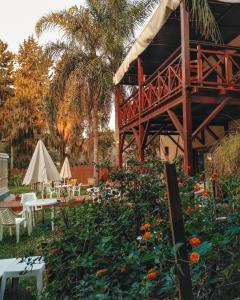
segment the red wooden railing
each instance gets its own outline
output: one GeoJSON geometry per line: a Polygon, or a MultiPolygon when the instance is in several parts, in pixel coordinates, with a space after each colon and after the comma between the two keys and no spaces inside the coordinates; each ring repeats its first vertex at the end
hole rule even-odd
{"type": "MultiPolygon", "coordinates": [[[[191,43],[190,51],[190,86],[196,90],[203,89],[240,91],[240,48],[225,46],[214,46],[210,44],[200,44],[191,43]]],[[[139,90],[129,97],[120,107],[119,119],[120,123],[120,128],[130,123],[139,117],[139,111],[143,115],[156,108],[162,103],[167,100],[172,99],[181,94],[183,86],[182,85],[182,63],[181,50],[179,47],[153,74],[153,75],[144,82],[142,89],[142,101],[140,104],[139,90]],[[139,109],[139,105],[141,105],[141,110],[139,109]]]]}
{"type": "Polygon", "coordinates": [[[191,55],[192,55],[190,71],[191,73],[191,85],[198,87],[209,89],[213,89],[240,90],[240,48],[218,46],[218,49],[213,49],[205,48],[208,46],[198,46],[196,47],[191,47],[191,55]]]}

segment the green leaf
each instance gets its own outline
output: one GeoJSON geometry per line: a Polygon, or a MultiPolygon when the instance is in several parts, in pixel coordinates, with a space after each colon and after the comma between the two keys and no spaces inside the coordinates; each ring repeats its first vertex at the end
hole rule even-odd
{"type": "Polygon", "coordinates": [[[206,242],[208,241],[201,243],[199,246],[194,248],[194,251],[198,252],[200,256],[202,256],[206,254],[207,253],[212,250],[212,243],[210,242],[206,242]]]}
{"type": "Polygon", "coordinates": [[[155,259],[156,255],[155,253],[147,253],[149,254],[145,254],[143,257],[143,261],[149,261],[155,259]]]}
{"type": "Polygon", "coordinates": [[[183,243],[181,242],[182,243],[178,243],[172,247],[171,252],[172,255],[175,255],[180,248],[182,245],[183,247],[183,243]]]}

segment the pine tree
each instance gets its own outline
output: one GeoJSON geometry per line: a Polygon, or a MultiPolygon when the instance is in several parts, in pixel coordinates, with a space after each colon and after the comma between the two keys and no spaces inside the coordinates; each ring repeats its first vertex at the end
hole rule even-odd
{"type": "Polygon", "coordinates": [[[50,62],[43,54],[43,49],[39,46],[37,42],[33,37],[28,37],[20,46],[19,51],[16,57],[17,68],[15,73],[14,88],[15,92],[14,97],[5,101],[5,102],[2,112],[4,120],[3,126],[4,138],[9,144],[14,147],[15,156],[17,159],[16,163],[21,163],[20,167],[25,167],[28,163],[37,140],[44,137],[47,132],[47,125],[46,118],[44,113],[43,100],[48,88],[49,82],[49,72],[50,62]]]}
{"type": "Polygon", "coordinates": [[[1,40],[0,41],[0,107],[2,106],[5,100],[13,96],[13,85],[14,65],[14,57],[13,53],[8,50],[7,51],[8,45],[1,40]]]}

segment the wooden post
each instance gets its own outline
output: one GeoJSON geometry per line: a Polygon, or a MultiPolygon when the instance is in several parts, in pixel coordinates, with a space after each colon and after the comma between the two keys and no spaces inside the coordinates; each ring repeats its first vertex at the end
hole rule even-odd
{"type": "Polygon", "coordinates": [[[182,66],[182,72],[183,92],[182,90],[183,96],[183,131],[184,153],[184,169],[188,174],[192,175],[194,171],[193,169],[192,136],[192,118],[191,103],[191,99],[190,94],[188,90],[190,83],[190,53],[189,30],[189,14],[186,8],[186,2],[187,1],[183,0],[180,5],[181,19],[181,32],[182,66]]]}
{"type": "Polygon", "coordinates": [[[142,63],[142,61],[140,57],[138,57],[138,77],[139,95],[139,142],[138,146],[139,160],[142,162],[144,162],[144,148],[143,144],[144,132],[144,127],[143,127],[141,118],[142,116],[143,98],[143,91],[144,75],[142,63]]]}
{"type": "Polygon", "coordinates": [[[169,208],[170,218],[170,222],[172,235],[173,245],[180,243],[182,243],[182,245],[176,253],[175,256],[176,262],[178,266],[178,270],[177,272],[179,283],[179,288],[180,300],[194,300],[193,295],[191,279],[190,271],[188,261],[187,250],[185,234],[182,212],[177,179],[176,169],[174,164],[166,164],[165,170],[166,174],[167,185],[169,208]]]}
{"type": "Polygon", "coordinates": [[[115,90],[115,139],[116,159],[116,163],[121,169],[122,165],[122,151],[120,143],[121,143],[120,132],[120,123],[121,125],[120,114],[121,97],[121,93],[120,86],[118,85],[115,90]]]}

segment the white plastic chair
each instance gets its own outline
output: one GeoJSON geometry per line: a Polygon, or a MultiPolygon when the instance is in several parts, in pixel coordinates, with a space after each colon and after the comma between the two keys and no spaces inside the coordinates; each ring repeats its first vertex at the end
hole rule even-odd
{"type": "Polygon", "coordinates": [[[72,186],[71,193],[72,191],[72,196],[75,196],[75,193],[79,193],[77,194],[79,198],[81,194],[81,183],[78,185],[76,185],[72,186]]]}
{"type": "MultiPolygon", "coordinates": [[[[25,205],[26,202],[34,200],[35,202],[35,200],[39,200],[36,195],[36,193],[32,192],[28,193],[23,193],[21,196],[21,203],[23,206],[24,212],[25,210],[28,214],[28,209],[25,205]]],[[[33,209],[36,211],[42,210],[42,207],[41,206],[37,206],[33,209]]],[[[35,227],[35,220],[33,215],[33,224],[35,227]]],[[[27,220],[27,217],[26,218],[27,220]]]]}
{"type": "Polygon", "coordinates": [[[0,241],[2,241],[3,237],[3,231],[4,227],[10,228],[9,229],[10,235],[12,235],[12,227],[16,226],[16,242],[19,243],[20,237],[20,225],[27,219],[20,217],[19,216],[19,215],[14,213],[10,208],[0,208],[0,241]]]}
{"type": "Polygon", "coordinates": [[[57,191],[56,193],[55,188],[53,188],[50,186],[46,186],[46,190],[47,196],[48,194],[50,198],[53,198],[53,194],[57,194],[57,191]]]}

